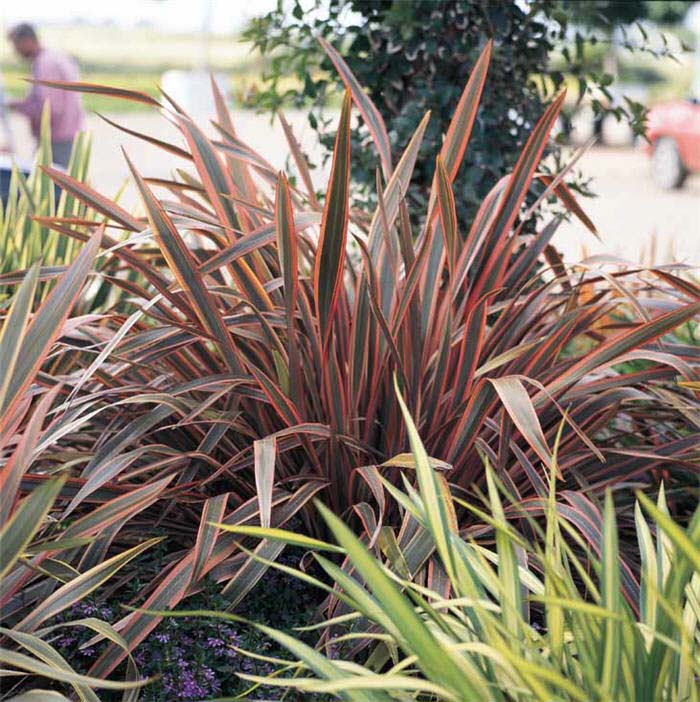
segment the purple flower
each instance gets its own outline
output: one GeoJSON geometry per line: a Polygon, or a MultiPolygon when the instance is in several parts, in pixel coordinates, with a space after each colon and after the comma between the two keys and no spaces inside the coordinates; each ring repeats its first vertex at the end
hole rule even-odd
{"type": "Polygon", "coordinates": [[[206,696],[207,692],[199,683],[193,673],[189,671],[185,671],[180,682],[181,682],[181,693],[184,698],[190,700],[201,700],[206,696]]]}

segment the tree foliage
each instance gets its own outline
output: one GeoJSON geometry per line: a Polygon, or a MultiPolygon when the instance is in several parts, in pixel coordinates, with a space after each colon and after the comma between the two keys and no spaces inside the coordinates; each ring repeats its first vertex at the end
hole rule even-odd
{"type": "MultiPolygon", "coordinates": [[[[244,36],[269,60],[269,68],[251,100],[258,108],[275,112],[284,105],[309,106],[309,124],[318,131],[328,155],[334,140],[322,108],[341,88],[340,80],[315,37],[323,37],[339,48],[347,64],[391,126],[389,135],[394,156],[401,154],[425,112],[429,110],[432,116],[421,150],[416,176],[408,197],[422,211],[433,179],[435,163],[431,156],[438,151],[461,90],[486,40],[493,39],[494,47],[486,89],[466,157],[455,183],[458,222],[464,226],[473,218],[479,203],[498,179],[510,170],[543,106],[569,82],[578,86],[569,103],[595,98],[592,106],[599,113],[611,108],[612,98],[608,90],[614,78],[586,61],[585,25],[571,27],[574,11],[559,0],[534,0],[528,4],[482,0],[413,0],[294,0],[292,5],[280,2],[275,10],[251,22],[244,36]],[[550,64],[550,54],[562,49],[563,63],[550,64]],[[295,76],[299,81],[290,88],[289,76],[295,76]]],[[[371,199],[379,160],[366,130],[360,125],[353,130],[353,179],[359,196],[371,199]]],[[[615,109],[619,117],[627,116],[637,132],[643,131],[643,108],[632,103],[615,109]]]]}

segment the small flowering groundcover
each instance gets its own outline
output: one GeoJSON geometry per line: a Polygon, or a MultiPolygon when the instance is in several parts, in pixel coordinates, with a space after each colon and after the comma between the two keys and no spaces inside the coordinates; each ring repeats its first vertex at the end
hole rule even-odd
{"type": "MultiPolygon", "coordinates": [[[[142,689],[139,698],[140,702],[193,702],[237,695],[247,692],[246,699],[280,700],[284,691],[254,688],[238,677],[238,673],[268,675],[273,671],[269,664],[240,655],[235,649],[241,648],[265,656],[289,659],[289,654],[263,635],[250,628],[201,617],[165,618],[154,632],[137,647],[133,654],[141,675],[157,679],[142,689]]],[[[243,616],[292,631],[296,627],[308,624],[319,602],[318,593],[299,581],[287,577],[278,571],[268,573],[237,610],[243,616]]],[[[86,672],[102,651],[102,646],[86,646],[95,633],[87,629],[71,628],[62,632],[53,644],[78,672],[86,672]]],[[[93,616],[113,624],[125,613],[119,603],[131,601],[129,596],[102,601],[86,600],[77,603],[60,617],[63,622],[93,616]]],[[[189,609],[207,609],[220,611],[228,605],[213,582],[201,592],[186,601],[182,607],[189,609]]],[[[292,565],[294,558],[286,555],[282,560],[292,565]]],[[[316,643],[311,634],[308,643],[316,643]]],[[[101,693],[106,701],[110,694],[101,693]]]]}
{"type": "MultiPolygon", "coordinates": [[[[240,693],[248,687],[237,676],[238,672],[265,674],[271,672],[270,666],[237,655],[235,648],[240,647],[260,652],[272,647],[254,632],[236,629],[230,625],[195,617],[184,619],[167,619],[134,651],[134,659],[142,676],[156,678],[155,682],[143,688],[140,695],[141,702],[163,702],[170,700],[193,702],[240,693]]],[[[85,646],[95,632],[75,629],[61,636],[55,643],[59,651],[77,670],[85,672],[101,652],[101,647],[85,646]]],[[[66,615],[66,621],[88,616],[97,616],[106,621],[115,622],[119,617],[119,607],[82,602],[73,607],[66,615]]],[[[258,691],[253,691],[250,696],[254,699],[258,696],[258,691]]],[[[269,651],[277,656],[280,651],[269,651]]]]}

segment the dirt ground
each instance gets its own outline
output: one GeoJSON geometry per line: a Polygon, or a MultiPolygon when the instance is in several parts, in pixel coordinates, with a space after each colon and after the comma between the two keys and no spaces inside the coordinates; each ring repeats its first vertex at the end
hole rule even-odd
{"type": "MultiPolygon", "coordinates": [[[[650,250],[656,263],[680,261],[700,267],[700,175],[690,176],[681,191],[660,191],[651,181],[647,156],[639,149],[595,147],[583,156],[579,164],[584,173],[593,178],[592,187],[599,197],[581,200],[582,204],[599,229],[601,242],[577,222],[562,224],[554,241],[570,263],[585,255],[611,253],[631,261],[649,260],[650,250]]],[[[146,143],[119,131],[92,114],[87,125],[93,133],[93,150],[91,164],[91,181],[97,189],[108,195],[115,194],[127,176],[127,168],[119,147],[123,147],[143,174],[155,177],[167,176],[174,169],[183,165],[182,161],[146,143]]],[[[239,136],[262,154],[276,167],[284,167],[288,148],[280,128],[267,117],[241,110],[235,117],[239,136]]],[[[129,128],[179,143],[177,131],[156,114],[132,113],[113,117],[115,121],[128,124],[129,128]]],[[[287,115],[303,147],[313,152],[314,135],[301,112],[287,115]]],[[[17,142],[25,145],[23,156],[29,157],[28,142],[23,123],[12,121],[17,142]]],[[[128,206],[135,202],[134,192],[127,190],[123,200],[128,206]]],[[[319,169],[313,176],[320,185],[328,174],[319,169]]]]}

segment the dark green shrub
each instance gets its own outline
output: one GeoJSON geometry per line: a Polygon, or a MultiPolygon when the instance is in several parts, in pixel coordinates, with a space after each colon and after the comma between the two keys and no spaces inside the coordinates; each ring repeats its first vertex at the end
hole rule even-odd
{"type": "MultiPolygon", "coordinates": [[[[424,210],[435,167],[434,159],[469,73],[489,37],[495,38],[494,52],[477,122],[474,126],[469,149],[454,186],[459,223],[471,222],[480,202],[498,179],[514,166],[518,154],[543,109],[543,96],[539,93],[533,76],[546,71],[552,41],[544,24],[535,16],[539,6],[552,4],[537,2],[533,11],[525,12],[514,3],[447,1],[386,2],[381,0],[332,1],[323,19],[309,19],[309,14],[298,11],[302,3],[296,1],[291,16],[281,8],[253,21],[246,35],[264,54],[272,54],[268,86],[253,97],[255,106],[273,111],[291,99],[298,107],[312,101],[309,122],[320,131],[323,145],[332,150],[333,134],[328,132],[318,107],[339,88],[337,76],[313,35],[318,33],[339,48],[350,68],[392,128],[389,133],[394,157],[401,154],[423,116],[430,109],[432,117],[424,138],[409,196],[418,211],[424,210]],[[305,83],[303,93],[283,92],[279,80],[293,73],[305,83]],[[343,22],[349,11],[360,16],[348,26],[343,22]],[[319,76],[318,67],[329,72],[319,76]]],[[[353,180],[361,197],[372,198],[378,159],[366,129],[353,129],[353,180]]],[[[554,92],[562,85],[563,75],[554,75],[554,92]]],[[[320,0],[315,4],[320,8],[328,4],[320,0]]]]}
{"type": "MultiPolygon", "coordinates": [[[[280,2],[276,10],[252,21],[244,36],[271,61],[261,87],[249,98],[260,109],[274,111],[287,104],[309,108],[309,120],[330,155],[334,138],[320,108],[343,87],[315,37],[324,37],[340,50],[349,67],[391,127],[389,134],[394,158],[401,154],[424,114],[430,109],[432,117],[425,136],[408,197],[419,212],[424,210],[435,167],[434,160],[472,66],[489,38],[494,39],[494,49],[478,118],[473,129],[470,146],[454,184],[458,221],[464,227],[470,223],[480,203],[498,179],[510,171],[543,107],[567,82],[579,85],[576,100],[597,96],[592,105],[597,114],[611,108],[612,98],[607,89],[614,80],[598,65],[587,62],[587,30],[576,28],[571,48],[565,45],[573,9],[559,0],[535,0],[527,4],[484,0],[314,0],[314,11],[308,11],[309,3],[296,0],[291,8],[280,2]],[[289,76],[295,76],[303,85],[303,91],[289,86],[289,76]],[[549,58],[554,50],[562,50],[561,59],[552,65],[549,58]]],[[[358,198],[374,199],[375,171],[379,162],[367,130],[360,126],[353,129],[353,180],[358,198]]],[[[636,132],[644,132],[644,108],[631,102],[614,108],[619,118],[627,114],[636,132]]],[[[602,10],[583,16],[583,22],[600,24],[602,10]]]]}

